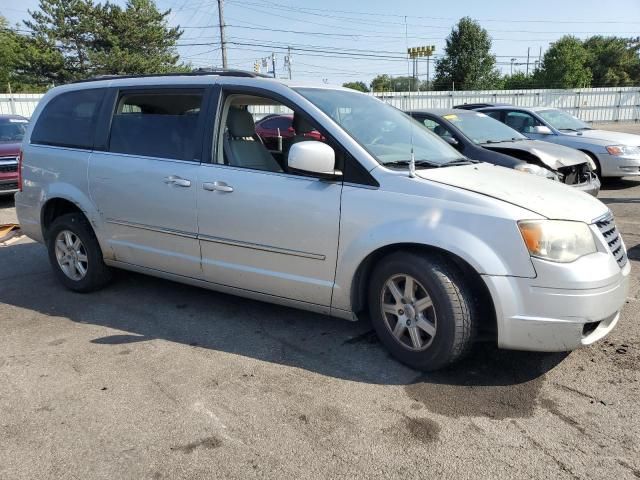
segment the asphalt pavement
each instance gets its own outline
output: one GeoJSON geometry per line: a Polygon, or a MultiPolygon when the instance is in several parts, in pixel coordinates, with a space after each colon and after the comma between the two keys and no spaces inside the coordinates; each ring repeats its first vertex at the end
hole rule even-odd
{"type": "MultiPolygon", "coordinates": [[[[0,248],[0,479],[209,479],[430,478],[475,479],[479,478],[640,479],[640,285],[640,180],[607,181],[600,197],[614,212],[632,258],[632,287],[619,325],[605,341],[569,354],[541,354],[498,350],[488,345],[479,345],[465,362],[442,372],[425,374],[403,367],[386,354],[367,323],[349,322],[124,272],[105,290],[85,295],[68,292],[52,276],[43,247],[26,239],[0,248]]],[[[12,200],[0,200],[0,223],[15,220],[12,200]]]]}

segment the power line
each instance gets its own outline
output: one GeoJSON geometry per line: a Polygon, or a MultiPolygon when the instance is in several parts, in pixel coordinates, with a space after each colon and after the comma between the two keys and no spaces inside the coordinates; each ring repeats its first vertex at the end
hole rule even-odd
{"type": "MultiPolygon", "coordinates": [[[[525,20],[509,19],[477,18],[478,21],[510,23],[540,23],[563,24],[622,24],[637,25],[638,21],[631,21],[583,20],[571,20],[545,19],[525,20]]],[[[389,17],[404,18],[407,14],[382,13],[348,10],[342,10],[332,9],[332,12],[368,16],[389,17]]],[[[293,6],[275,2],[261,2],[265,6],[279,6],[283,8],[294,9],[302,13],[305,11],[313,11],[322,12],[321,16],[326,16],[326,8],[320,8],[293,6]]],[[[458,21],[460,18],[447,17],[421,16],[411,14],[410,18],[439,20],[458,21]]],[[[249,3],[235,0],[234,3],[249,3]]],[[[399,23],[401,26],[405,23],[399,23]]]]}

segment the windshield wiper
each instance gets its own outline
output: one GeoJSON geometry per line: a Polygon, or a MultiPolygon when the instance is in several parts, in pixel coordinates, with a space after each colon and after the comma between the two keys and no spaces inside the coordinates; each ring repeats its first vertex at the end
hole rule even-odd
{"type": "Polygon", "coordinates": [[[581,127],[577,130],[583,131],[581,130],[591,130],[594,128],[588,127],[581,127]]]}
{"type": "Polygon", "coordinates": [[[577,132],[578,130],[571,128],[560,128],[557,130],[564,131],[570,131],[577,132]]]}
{"type": "Polygon", "coordinates": [[[498,140],[493,140],[489,139],[484,142],[481,143],[483,144],[491,144],[506,143],[524,140],[525,139],[517,138],[514,137],[510,139],[498,140]]]}
{"type": "MultiPolygon", "coordinates": [[[[415,167],[423,167],[436,168],[442,166],[437,163],[424,160],[415,160],[415,167]]],[[[398,160],[384,163],[383,165],[387,167],[392,166],[390,167],[403,166],[409,166],[410,162],[409,160],[398,160]]]]}
{"type": "Polygon", "coordinates": [[[481,163],[480,161],[461,157],[461,158],[446,162],[443,164],[439,167],[455,166],[472,164],[481,163]]]}

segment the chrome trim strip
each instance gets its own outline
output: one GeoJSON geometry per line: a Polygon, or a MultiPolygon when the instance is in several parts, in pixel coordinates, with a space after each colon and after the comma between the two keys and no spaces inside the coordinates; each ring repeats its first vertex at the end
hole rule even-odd
{"type": "Polygon", "coordinates": [[[211,236],[171,229],[156,227],[144,224],[122,221],[108,218],[106,222],[112,224],[124,226],[173,235],[199,240],[250,249],[270,252],[319,260],[325,260],[326,256],[324,255],[263,245],[211,236]]]}
{"type": "Polygon", "coordinates": [[[107,223],[119,225],[151,231],[173,235],[194,239],[198,238],[197,234],[178,230],[156,227],[144,224],[135,223],[117,220],[108,218],[110,219],[106,219],[107,223]]]}
{"type": "Polygon", "coordinates": [[[312,253],[269,246],[233,240],[205,235],[198,235],[198,239],[214,243],[217,243],[251,249],[272,252],[281,254],[321,260],[325,260],[327,256],[312,253]]]}

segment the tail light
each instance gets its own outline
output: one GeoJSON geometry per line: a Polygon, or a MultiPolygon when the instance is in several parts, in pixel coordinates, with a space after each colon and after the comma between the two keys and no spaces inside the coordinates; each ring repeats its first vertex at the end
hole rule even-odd
{"type": "Polygon", "coordinates": [[[21,193],[23,189],[23,177],[22,172],[23,156],[23,152],[21,148],[18,159],[18,188],[21,193]]]}

